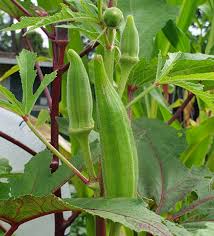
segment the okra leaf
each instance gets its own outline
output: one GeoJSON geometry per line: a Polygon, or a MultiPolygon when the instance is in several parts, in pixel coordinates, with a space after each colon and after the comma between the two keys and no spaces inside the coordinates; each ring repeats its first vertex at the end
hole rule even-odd
{"type": "MultiPolygon", "coordinates": [[[[51,173],[50,167],[52,156],[49,151],[46,150],[39,153],[34,157],[25,165],[25,169],[23,174],[19,175],[15,178],[9,178],[10,192],[11,196],[16,197],[25,195],[44,196],[54,192],[72,178],[74,174],[67,166],[63,164],[58,168],[56,172],[51,173]]],[[[94,140],[90,145],[92,154],[94,164],[100,159],[101,152],[100,147],[98,140],[94,140]]],[[[83,156],[79,153],[72,158],[71,162],[77,169],[81,170],[85,169],[83,156]]]]}
{"type": "MultiPolygon", "coordinates": [[[[0,77],[0,82],[6,79],[15,73],[19,71],[19,66],[17,65],[15,65],[12,67],[7,71],[0,77]]],[[[40,56],[38,57],[37,58],[37,62],[43,62],[50,61],[51,59],[46,57],[40,56]]]]}
{"type": "Polygon", "coordinates": [[[186,149],[186,143],[184,135],[182,133],[158,120],[140,119],[133,123],[133,127],[138,151],[139,163],[139,181],[138,190],[140,195],[150,198],[154,198],[157,206],[157,212],[160,213],[167,212],[174,207],[177,202],[183,199],[190,192],[191,192],[200,180],[199,176],[195,175],[180,162],[179,155],[186,149]]]}
{"type": "Polygon", "coordinates": [[[183,88],[193,93],[194,94],[206,103],[208,107],[212,108],[213,110],[214,100],[214,95],[208,91],[204,91],[203,89],[203,85],[202,85],[199,83],[193,83],[186,81],[182,81],[173,83],[175,85],[183,88]]]}
{"type": "Polygon", "coordinates": [[[209,118],[203,122],[198,126],[190,128],[186,131],[186,134],[188,146],[184,152],[182,153],[181,158],[183,162],[186,166],[190,167],[195,166],[199,167],[204,165],[206,157],[209,151],[210,146],[213,140],[214,132],[214,118],[209,118]]]}
{"type": "Polygon", "coordinates": [[[186,206],[184,203],[179,211],[175,213],[172,218],[175,220],[185,215],[184,222],[193,221],[207,221],[214,220],[214,195],[213,186],[214,174],[205,169],[189,169],[184,166],[178,158],[185,146],[184,136],[182,137],[180,132],[170,127],[159,121],[142,119],[135,122],[134,127],[139,159],[139,195],[155,199],[157,207],[156,212],[159,213],[166,213],[175,208],[175,204],[179,201],[184,200],[186,196],[194,192],[196,193],[196,199],[186,206]]]}
{"type": "Polygon", "coordinates": [[[50,121],[50,114],[48,110],[46,109],[42,109],[39,113],[39,114],[36,121],[35,127],[38,128],[42,127],[45,123],[50,121]]]}
{"type": "Polygon", "coordinates": [[[176,50],[176,51],[189,52],[190,50],[190,40],[186,34],[179,28],[176,25],[172,20],[169,20],[165,26],[162,30],[164,34],[167,38],[170,43],[176,50]]]}
{"type": "Polygon", "coordinates": [[[67,5],[63,4],[61,4],[61,10],[53,15],[41,17],[22,17],[20,21],[20,22],[14,24],[9,27],[6,28],[2,31],[13,31],[18,30],[29,27],[27,32],[30,32],[38,28],[47,26],[49,25],[58,23],[63,22],[80,22],[84,20],[96,22],[96,18],[95,17],[91,17],[84,13],[73,12],[67,5]]]}
{"type": "Polygon", "coordinates": [[[180,52],[176,53],[170,53],[168,54],[168,58],[165,63],[161,71],[161,74],[158,81],[160,80],[160,81],[165,79],[165,77],[171,77],[179,75],[189,75],[193,74],[204,73],[213,72],[214,58],[214,56],[198,53],[193,54],[189,53],[183,53],[180,52]]]}
{"type": "Polygon", "coordinates": [[[209,72],[207,73],[199,73],[184,75],[186,74],[182,75],[177,75],[170,77],[172,76],[167,76],[160,80],[159,82],[163,84],[167,84],[176,82],[185,81],[214,81],[214,72],[209,72]]]}
{"type": "Polygon", "coordinates": [[[197,222],[193,222],[191,223],[187,223],[183,225],[185,228],[195,236],[212,236],[214,231],[214,223],[212,222],[201,222],[195,223],[197,222]]]}
{"type": "Polygon", "coordinates": [[[39,87],[35,93],[33,93],[33,87],[36,76],[36,72],[34,69],[37,57],[36,54],[31,52],[24,49],[17,57],[17,61],[19,69],[22,85],[22,89],[23,93],[22,102],[19,102],[15,97],[9,90],[4,87],[0,85],[0,92],[6,100],[7,101],[1,100],[0,102],[0,106],[4,108],[8,109],[16,113],[21,116],[24,116],[29,114],[33,108],[34,104],[35,106],[36,101],[44,89],[46,87],[55,79],[56,75],[57,72],[55,71],[50,74],[45,75],[44,78],[39,87]]]}
{"type": "Polygon", "coordinates": [[[8,109],[20,115],[24,115],[22,104],[20,103],[10,91],[1,85],[0,86],[0,94],[4,96],[2,97],[6,99],[6,101],[4,100],[0,100],[0,106],[4,108],[8,109]]]}
{"type": "Polygon", "coordinates": [[[33,87],[36,76],[36,71],[34,68],[36,61],[36,54],[24,49],[17,58],[17,62],[20,69],[20,71],[19,69],[22,84],[22,88],[23,94],[22,103],[24,110],[24,114],[26,115],[30,113],[38,98],[44,89],[46,87],[55,79],[56,75],[56,71],[46,75],[45,76],[36,92],[34,94],[33,91],[33,87]]]}
{"type": "Polygon", "coordinates": [[[183,88],[191,92],[204,101],[209,107],[213,107],[214,97],[209,91],[204,91],[203,81],[205,82],[214,81],[213,77],[214,75],[213,71],[214,61],[214,57],[210,55],[201,54],[199,53],[195,54],[185,53],[177,52],[179,53],[170,53],[168,58],[165,63],[158,78],[157,83],[162,84],[170,84],[178,86],[183,88]]]}
{"type": "Polygon", "coordinates": [[[53,72],[45,75],[43,80],[41,82],[39,87],[33,95],[32,99],[32,103],[30,107],[29,105],[28,112],[30,112],[31,111],[36,102],[36,101],[47,86],[56,78],[57,74],[57,72],[55,71],[53,72]]]}
{"type": "Polygon", "coordinates": [[[129,77],[128,83],[136,86],[141,90],[144,88],[145,83],[150,82],[155,80],[157,68],[157,58],[153,59],[149,62],[145,59],[143,58],[135,65],[130,74],[129,77]]]}
{"type": "Polygon", "coordinates": [[[19,69],[18,65],[15,65],[12,67],[7,71],[0,77],[0,81],[2,81],[9,77],[18,71],[19,71],[19,69]]]}
{"type": "Polygon", "coordinates": [[[137,232],[145,231],[150,233],[154,235],[161,236],[175,235],[180,236],[190,236],[187,230],[170,222],[164,220],[164,219],[153,212],[146,208],[146,204],[142,200],[138,199],[118,198],[112,199],[98,198],[96,199],[72,199],[66,200],[66,202],[82,209],[86,212],[93,215],[99,216],[102,218],[108,219],[122,224],[127,227],[137,232]]]}
{"type": "Polygon", "coordinates": [[[42,197],[36,197],[31,195],[27,195],[17,198],[13,198],[6,200],[0,200],[0,219],[7,219],[7,222],[12,222],[18,224],[26,222],[27,220],[57,212],[64,211],[80,210],[80,211],[84,212],[120,223],[137,232],[145,231],[158,236],[170,236],[174,235],[179,236],[190,236],[190,233],[182,227],[166,221],[158,215],[146,208],[146,204],[141,200],[137,199],[121,198],[110,199],[100,198],[81,198],[65,199],[63,200],[53,195],[50,195],[42,197]],[[19,214],[16,214],[18,210],[19,214]]]}
{"type": "Polygon", "coordinates": [[[44,0],[37,0],[39,6],[43,8],[49,12],[57,11],[55,10],[59,8],[60,8],[60,4],[64,1],[62,0],[54,0],[50,1],[44,0]]]}
{"type": "Polygon", "coordinates": [[[17,57],[17,63],[20,69],[19,73],[21,78],[23,95],[22,99],[22,103],[24,107],[24,113],[27,114],[29,113],[29,107],[31,107],[32,102],[33,90],[33,86],[36,76],[36,71],[34,68],[36,60],[36,54],[24,49],[17,57]]]}
{"type": "Polygon", "coordinates": [[[12,198],[5,200],[0,200],[0,219],[4,221],[4,220],[10,223],[20,224],[33,218],[41,217],[42,216],[57,212],[76,209],[74,208],[76,207],[71,207],[65,202],[53,195],[50,195],[42,197],[37,197],[30,195],[29,195],[17,198],[12,198]]]}
{"type": "MultiPolygon", "coordinates": [[[[183,207],[176,213],[171,218],[175,220],[180,218],[180,222],[184,225],[184,227],[188,226],[188,224],[194,224],[194,226],[200,225],[201,224],[205,224],[208,222],[213,222],[214,220],[214,195],[213,182],[214,178],[213,173],[212,173],[205,169],[201,169],[200,172],[201,173],[197,172],[198,175],[201,176],[201,181],[194,187],[194,191],[197,195],[197,199],[193,201],[186,204],[183,204],[183,207]]],[[[202,227],[197,227],[200,228],[204,228],[202,227]]]]}

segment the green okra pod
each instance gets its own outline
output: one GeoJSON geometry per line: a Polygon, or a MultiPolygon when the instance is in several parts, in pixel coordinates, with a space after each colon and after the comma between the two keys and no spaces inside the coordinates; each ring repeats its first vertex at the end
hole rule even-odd
{"type": "Polygon", "coordinates": [[[133,16],[129,15],[127,18],[125,27],[122,34],[120,49],[121,51],[121,57],[120,61],[121,69],[121,82],[120,80],[118,91],[121,97],[123,96],[124,91],[127,84],[129,75],[132,69],[137,63],[139,60],[139,56],[138,58],[139,52],[139,36],[138,31],[135,24],[133,16]]]}
{"type": "Polygon", "coordinates": [[[67,84],[67,106],[69,121],[69,130],[70,134],[74,136],[78,141],[84,157],[85,163],[90,179],[94,179],[96,178],[91,156],[88,138],[89,133],[94,127],[94,121],[92,116],[93,108],[93,104],[92,95],[91,91],[90,84],[87,72],[81,59],[77,53],[73,50],[71,48],[68,52],[68,58],[70,62],[70,66],[68,71],[67,84]]]}
{"type": "Polygon", "coordinates": [[[136,196],[137,188],[138,165],[137,164],[137,153],[134,138],[126,110],[118,94],[109,79],[106,73],[102,57],[103,56],[97,55],[94,60],[95,91],[96,93],[97,107],[98,123],[103,154],[102,165],[102,169],[105,192],[105,195],[109,197],[132,197],[136,196]]]}

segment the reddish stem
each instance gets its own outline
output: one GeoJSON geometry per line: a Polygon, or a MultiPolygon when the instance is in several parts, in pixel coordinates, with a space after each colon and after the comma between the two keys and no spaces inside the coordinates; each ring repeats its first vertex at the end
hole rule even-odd
{"type": "Polygon", "coordinates": [[[65,222],[64,220],[63,229],[65,230],[72,224],[81,213],[80,211],[75,211],[77,212],[72,212],[72,214],[65,222]]]}
{"type": "MultiPolygon", "coordinates": [[[[49,91],[47,87],[44,89],[44,93],[47,99],[48,105],[51,112],[52,106],[52,99],[49,91]]],[[[44,78],[41,68],[39,65],[39,63],[37,63],[35,64],[37,71],[38,76],[40,80],[41,82],[44,78]]],[[[25,39],[26,44],[29,50],[33,52],[34,52],[32,45],[30,41],[27,37],[24,37],[25,39]]]]}
{"type": "Polygon", "coordinates": [[[0,137],[1,137],[12,143],[21,148],[30,154],[34,156],[37,154],[36,152],[24,144],[10,136],[1,131],[0,132],[0,137]]]}
{"type": "Polygon", "coordinates": [[[15,0],[11,0],[11,2],[13,2],[15,6],[27,16],[31,17],[31,15],[28,10],[23,7],[20,3],[15,0]]]}
{"type": "Polygon", "coordinates": [[[170,100],[169,99],[169,85],[163,85],[163,90],[166,101],[170,100]]]}
{"type": "MultiPolygon", "coordinates": [[[[106,223],[105,219],[102,218],[98,216],[96,216],[96,236],[106,236],[106,223]]],[[[98,175],[100,190],[100,196],[103,197],[105,193],[104,188],[103,178],[102,173],[102,168],[101,163],[100,161],[98,167],[98,171],[99,175],[98,175]]]]}
{"type": "Polygon", "coordinates": [[[181,114],[186,107],[195,95],[191,93],[189,93],[188,97],[186,99],[180,107],[171,118],[167,123],[169,125],[171,125],[175,120],[179,118],[181,114]]]}
{"type": "Polygon", "coordinates": [[[4,236],[12,236],[14,232],[18,229],[19,225],[15,224],[13,225],[12,225],[10,229],[6,232],[4,236]]]}
{"type": "Polygon", "coordinates": [[[108,8],[113,7],[113,0],[109,0],[109,1],[108,7],[110,7],[108,8]]]}
{"type": "Polygon", "coordinates": [[[106,224],[105,219],[101,218],[98,216],[96,216],[96,236],[106,236],[106,224]]]}
{"type": "MultiPolygon", "coordinates": [[[[58,141],[59,134],[59,130],[57,120],[58,115],[59,117],[59,106],[61,90],[61,76],[58,74],[55,80],[53,81],[52,86],[52,99],[51,120],[51,143],[58,151],[59,145],[59,139],[58,141]]],[[[67,44],[67,30],[58,28],[56,34],[56,42],[53,42],[53,69],[56,70],[64,64],[64,59],[65,51],[67,44]],[[58,44],[58,40],[61,40],[65,43],[61,44],[63,43],[58,44]]],[[[64,230],[62,226],[63,226],[64,222],[63,213],[56,213],[55,216],[55,236],[64,236],[64,230]]],[[[52,173],[54,172],[58,169],[59,163],[59,159],[55,156],[54,155],[52,161],[51,165],[51,169],[52,173]]],[[[55,193],[56,197],[61,197],[61,191],[59,188],[55,193]]]]}

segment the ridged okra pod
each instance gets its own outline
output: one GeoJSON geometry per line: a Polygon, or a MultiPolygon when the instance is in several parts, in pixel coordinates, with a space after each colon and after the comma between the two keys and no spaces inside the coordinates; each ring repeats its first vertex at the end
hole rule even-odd
{"type": "Polygon", "coordinates": [[[138,167],[137,162],[137,153],[134,138],[126,110],[118,94],[109,79],[106,73],[102,57],[99,55],[94,58],[94,65],[95,87],[97,107],[98,124],[103,155],[102,164],[103,178],[106,197],[132,197],[136,196],[137,186],[138,167]]]}
{"type": "Polygon", "coordinates": [[[118,91],[121,97],[123,96],[124,91],[127,84],[129,75],[132,69],[137,63],[139,60],[138,53],[139,55],[139,36],[138,31],[135,24],[133,16],[129,15],[127,18],[125,27],[122,34],[120,49],[121,51],[121,57],[120,61],[121,69],[121,82],[120,80],[118,91]]]}
{"type": "Polygon", "coordinates": [[[69,130],[70,134],[74,136],[78,140],[82,152],[84,157],[85,163],[90,179],[95,179],[95,173],[91,157],[90,149],[88,140],[88,136],[90,132],[94,127],[94,121],[92,116],[93,108],[93,104],[92,95],[91,91],[90,84],[87,72],[81,59],[79,56],[74,50],[70,49],[68,52],[68,59],[70,62],[70,66],[68,71],[67,84],[67,105],[69,121],[69,130]]]}

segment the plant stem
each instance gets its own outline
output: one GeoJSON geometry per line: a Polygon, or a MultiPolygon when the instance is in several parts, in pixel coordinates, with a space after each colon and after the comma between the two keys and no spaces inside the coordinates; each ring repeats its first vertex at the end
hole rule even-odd
{"type": "Polygon", "coordinates": [[[80,171],[75,168],[62,154],[50,144],[36,128],[32,125],[30,121],[25,119],[25,121],[34,134],[46,145],[49,150],[63,162],[80,178],[84,184],[88,184],[89,182],[89,181],[86,177],[82,175],[80,171]]]}
{"type": "Polygon", "coordinates": [[[115,6],[116,8],[117,4],[117,0],[109,0],[108,7],[111,8],[109,7],[114,7],[115,6]]]}
{"type": "Polygon", "coordinates": [[[105,48],[104,53],[104,62],[106,70],[109,80],[113,83],[114,66],[115,50],[114,48],[113,48],[105,48]]]}
{"type": "Polygon", "coordinates": [[[94,168],[93,163],[91,156],[91,153],[89,143],[88,137],[89,133],[87,132],[88,133],[84,133],[77,137],[78,140],[80,145],[81,151],[82,149],[85,165],[85,166],[87,169],[88,174],[89,176],[89,180],[96,181],[97,178],[96,175],[94,168]]]}
{"type": "MultiPolygon", "coordinates": [[[[51,93],[52,99],[52,107],[50,116],[51,118],[51,144],[58,152],[59,146],[59,129],[57,121],[57,117],[59,117],[59,108],[61,89],[61,80],[62,80],[61,76],[57,74],[57,76],[53,82],[52,83],[52,89],[51,93]]],[[[64,61],[65,51],[68,41],[67,40],[67,29],[55,28],[53,28],[54,36],[55,34],[55,39],[52,43],[53,53],[53,70],[57,70],[60,66],[64,65],[64,61]]],[[[55,215],[54,213],[55,223],[55,236],[64,236],[64,231],[63,226],[64,222],[63,213],[56,213],[55,215]]],[[[56,171],[58,169],[59,165],[59,160],[58,156],[54,154],[53,157],[51,164],[51,171],[52,173],[56,171]]],[[[57,197],[61,197],[61,189],[59,188],[54,193],[57,197]]]]}
{"type": "Polygon", "coordinates": [[[17,230],[19,225],[15,225],[17,224],[13,225],[12,225],[10,229],[8,230],[4,236],[12,236],[15,231],[17,230]]]}
{"type": "MultiPolygon", "coordinates": [[[[106,220],[98,216],[96,216],[96,236],[106,236],[106,220]]],[[[102,170],[101,161],[99,161],[98,166],[98,176],[100,191],[99,195],[97,194],[98,196],[95,195],[95,197],[103,197],[104,195],[104,185],[103,181],[102,170]]]]}
{"type": "Polygon", "coordinates": [[[65,221],[64,221],[63,225],[63,229],[66,230],[75,220],[81,213],[82,212],[76,211],[71,213],[73,214],[65,221]]]}
{"type": "Polygon", "coordinates": [[[106,223],[104,219],[99,217],[100,216],[96,216],[96,236],[106,236],[106,223]]]}
{"type": "Polygon", "coordinates": [[[1,137],[12,143],[21,148],[30,154],[34,156],[37,154],[36,152],[24,144],[10,136],[5,133],[1,131],[0,132],[0,137],[1,137]]]}
{"type": "Polygon", "coordinates": [[[23,7],[20,3],[15,0],[11,0],[11,2],[13,2],[16,7],[27,16],[29,16],[30,18],[31,15],[28,10],[23,7]]]}
{"type": "Polygon", "coordinates": [[[126,62],[121,62],[121,78],[118,88],[118,92],[121,98],[125,90],[128,80],[129,75],[134,65],[135,64],[132,64],[129,62],[130,63],[126,62]]]}
{"type": "Polygon", "coordinates": [[[148,87],[141,93],[130,102],[126,105],[126,107],[127,109],[133,105],[146,95],[153,89],[157,86],[154,84],[152,84],[152,85],[148,87]]]}
{"type": "Polygon", "coordinates": [[[111,222],[111,224],[109,236],[116,236],[120,235],[120,231],[121,225],[117,223],[111,222]]]}
{"type": "Polygon", "coordinates": [[[186,99],[180,107],[180,109],[179,107],[175,113],[167,123],[169,125],[170,125],[177,119],[178,119],[181,114],[185,108],[189,103],[195,95],[191,93],[189,93],[188,97],[186,99]]]}

